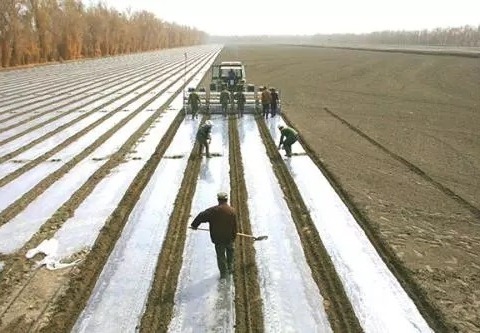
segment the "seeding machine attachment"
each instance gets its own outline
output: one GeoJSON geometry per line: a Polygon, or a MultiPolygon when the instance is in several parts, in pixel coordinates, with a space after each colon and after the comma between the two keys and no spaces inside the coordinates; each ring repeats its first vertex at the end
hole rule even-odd
{"type": "MultiPolygon", "coordinates": [[[[219,114],[223,113],[222,100],[222,94],[228,93],[227,113],[238,113],[238,103],[239,93],[242,92],[245,97],[244,114],[254,114],[261,111],[261,89],[264,87],[257,87],[253,84],[247,83],[246,78],[245,66],[241,62],[235,61],[228,61],[212,66],[211,75],[211,80],[208,90],[203,87],[197,89],[190,87],[184,94],[184,109],[186,113],[191,113],[191,107],[188,102],[189,97],[192,92],[197,93],[200,98],[201,103],[199,111],[201,113],[219,114]]],[[[277,105],[277,113],[281,113],[281,104],[280,91],[277,90],[279,97],[277,105]]]]}

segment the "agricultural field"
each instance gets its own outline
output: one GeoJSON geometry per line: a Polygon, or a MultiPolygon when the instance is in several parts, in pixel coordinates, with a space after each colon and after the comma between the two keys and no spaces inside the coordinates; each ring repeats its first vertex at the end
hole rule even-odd
{"type": "Polygon", "coordinates": [[[0,332],[131,332],[135,331],[204,332],[218,331],[317,332],[480,332],[480,257],[480,174],[480,65],[477,57],[413,54],[286,45],[207,45],[164,51],[0,72],[0,332]],[[247,65],[247,82],[275,87],[281,91],[283,117],[205,115],[195,120],[182,112],[184,88],[208,85],[210,65],[223,60],[241,60],[247,65]],[[247,237],[237,237],[234,275],[220,281],[213,248],[208,233],[187,228],[197,213],[216,203],[216,192],[227,191],[238,215],[241,233],[269,236],[267,240],[255,241],[247,237]],[[289,159],[278,148],[278,125],[286,123],[296,128],[302,137],[289,159]],[[199,124],[208,117],[213,123],[211,159],[199,156],[195,136],[199,124]]]}
{"type": "Polygon", "coordinates": [[[478,287],[480,268],[479,248],[480,234],[480,64],[477,53],[474,57],[393,53],[289,46],[267,47],[231,47],[226,58],[237,57],[248,64],[249,80],[264,85],[271,85],[281,89],[285,114],[292,125],[299,129],[304,141],[316,157],[331,181],[342,195],[367,235],[417,305],[433,315],[433,321],[446,323],[447,327],[436,329],[443,330],[469,332],[480,332],[480,291],[478,287]]]}

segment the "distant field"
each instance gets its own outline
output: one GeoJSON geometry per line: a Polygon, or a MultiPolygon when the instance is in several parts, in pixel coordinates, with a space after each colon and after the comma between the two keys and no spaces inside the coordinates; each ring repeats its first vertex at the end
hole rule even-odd
{"type": "Polygon", "coordinates": [[[356,50],[371,50],[389,52],[412,53],[438,55],[455,55],[469,57],[480,57],[480,47],[459,47],[437,46],[407,45],[389,45],[367,44],[356,44],[354,43],[346,44],[327,42],[323,43],[313,43],[311,44],[305,43],[304,46],[314,46],[332,48],[338,48],[356,50]]]}

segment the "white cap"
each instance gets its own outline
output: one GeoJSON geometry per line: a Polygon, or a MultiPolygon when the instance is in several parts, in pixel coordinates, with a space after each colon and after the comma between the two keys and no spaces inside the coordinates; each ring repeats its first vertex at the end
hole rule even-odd
{"type": "Polygon", "coordinates": [[[205,125],[210,126],[214,125],[213,124],[210,120],[206,120],[205,123],[205,125]]]}

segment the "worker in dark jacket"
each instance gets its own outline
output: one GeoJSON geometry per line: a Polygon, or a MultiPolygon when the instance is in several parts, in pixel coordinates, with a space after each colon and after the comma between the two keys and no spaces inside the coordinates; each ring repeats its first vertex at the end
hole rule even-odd
{"type": "Polygon", "coordinates": [[[211,141],[211,133],[212,123],[210,120],[206,120],[204,124],[200,126],[197,132],[196,137],[197,142],[198,140],[199,146],[199,155],[201,158],[203,151],[203,147],[205,147],[206,155],[207,158],[210,158],[209,147],[209,145],[211,141]]]}
{"type": "Polygon", "coordinates": [[[188,104],[190,105],[192,114],[192,119],[194,119],[198,117],[198,111],[201,104],[201,101],[199,96],[197,92],[196,91],[192,91],[189,95],[188,100],[188,104]]]}
{"type": "Polygon", "coordinates": [[[228,84],[231,89],[235,86],[237,82],[237,78],[235,73],[233,69],[230,69],[228,73],[228,84]]]}
{"type": "Polygon", "coordinates": [[[286,153],[286,157],[291,157],[292,152],[291,147],[298,139],[298,135],[296,131],[292,128],[281,125],[278,126],[278,127],[281,133],[280,141],[279,144],[278,149],[281,149],[282,145],[286,153]]]}
{"type": "Polygon", "coordinates": [[[266,119],[268,118],[268,114],[270,109],[271,97],[270,91],[268,90],[266,86],[262,88],[261,96],[262,112],[262,116],[266,119]]]}
{"type": "Polygon", "coordinates": [[[225,87],[221,92],[220,95],[220,102],[222,109],[222,113],[225,117],[227,115],[229,103],[231,102],[230,93],[225,87]]]}
{"type": "Polygon", "coordinates": [[[233,208],[227,203],[228,199],[227,193],[221,192],[217,194],[218,205],[210,207],[198,214],[191,224],[191,229],[197,229],[201,223],[208,222],[210,226],[209,228],[211,240],[215,247],[217,259],[217,263],[220,273],[220,278],[225,278],[227,273],[232,274],[233,272],[234,256],[234,243],[237,232],[236,214],[233,208]]]}
{"type": "Polygon", "coordinates": [[[243,116],[245,107],[246,99],[246,97],[243,91],[243,87],[240,87],[239,89],[234,96],[234,97],[237,102],[237,108],[238,114],[239,116],[243,116]]]}
{"type": "Polygon", "coordinates": [[[270,108],[271,117],[275,117],[277,113],[278,106],[279,96],[275,88],[271,87],[273,88],[270,88],[271,101],[270,108]]]}

